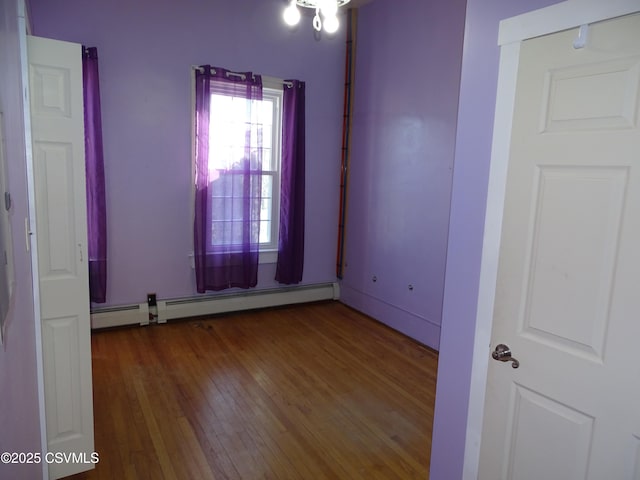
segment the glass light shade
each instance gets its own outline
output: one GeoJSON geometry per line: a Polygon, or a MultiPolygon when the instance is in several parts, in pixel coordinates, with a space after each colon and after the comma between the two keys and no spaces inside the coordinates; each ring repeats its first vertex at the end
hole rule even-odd
{"type": "Polygon", "coordinates": [[[294,26],[298,24],[301,16],[299,11],[296,5],[295,0],[293,0],[290,4],[285,10],[283,16],[284,20],[287,25],[294,26]]]}
{"type": "Polygon", "coordinates": [[[325,16],[323,24],[324,30],[328,33],[334,33],[338,30],[339,26],[339,21],[336,15],[335,14],[333,15],[325,16]]]}

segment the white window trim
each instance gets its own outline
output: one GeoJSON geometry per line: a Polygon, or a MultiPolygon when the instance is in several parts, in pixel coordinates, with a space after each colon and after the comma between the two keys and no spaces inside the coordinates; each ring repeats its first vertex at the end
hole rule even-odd
{"type": "Polygon", "coordinates": [[[272,189],[278,194],[272,196],[271,238],[270,244],[261,244],[260,249],[262,258],[262,252],[269,252],[274,251],[277,253],[278,244],[280,213],[281,166],[282,152],[282,104],[283,100],[282,83],[280,83],[280,88],[274,88],[266,83],[263,78],[263,98],[272,98],[278,108],[274,109],[274,117],[271,124],[276,127],[272,133],[273,137],[272,148],[272,158],[277,162],[275,173],[272,177],[273,181],[272,189]]]}

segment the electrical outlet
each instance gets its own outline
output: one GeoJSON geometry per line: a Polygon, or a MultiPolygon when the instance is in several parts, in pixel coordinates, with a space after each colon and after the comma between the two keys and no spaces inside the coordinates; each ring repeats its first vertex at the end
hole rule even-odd
{"type": "Polygon", "coordinates": [[[157,302],[156,293],[151,293],[147,294],[147,302],[149,307],[152,307],[157,306],[157,302]]]}

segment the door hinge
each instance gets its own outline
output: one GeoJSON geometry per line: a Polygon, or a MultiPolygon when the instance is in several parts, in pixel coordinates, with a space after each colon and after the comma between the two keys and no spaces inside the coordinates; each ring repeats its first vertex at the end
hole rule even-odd
{"type": "Polygon", "coordinates": [[[30,244],[32,232],[31,233],[29,222],[29,218],[25,216],[25,241],[26,251],[30,253],[30,244]]]}

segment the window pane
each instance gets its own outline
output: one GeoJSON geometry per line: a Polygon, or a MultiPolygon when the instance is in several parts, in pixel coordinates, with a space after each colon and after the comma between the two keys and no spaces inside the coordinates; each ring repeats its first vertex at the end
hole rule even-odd
{"type": "Polygon", "coordinates": [[[263,98],[261,105],[261,109],[260,113],[262,122],[264,124],[272,125],[273,119],[274,111],[273,113],[274,106],[274,100],[267,98],[263,98]]]}
{"type": "MultiPolygon", "coordinates": [[[[209,141],[209,162],[210,170],[216,169],[220,170],[238,168],[244,158],[250,155],[250,152],[245,152],[245,144],[247,135],[251,135],[252,124],[245,121],[246,110],[251,107],[251,103],[242,98],[213,94],[211,98],[211,109],[209,141]]],[[[254,132],[252,145],[257,146],[258,137],[254,132]]]]}
{"type": "Polygon", "coordinates": [[[262,151],[262,170],[271,171],[275,170],[274,166],[273,165],[273,153],[272,149],[268,148],[263,148],[262,151]]]}
{"type": "Polygon", "coordinates": [[[260,219],[264,221],[269,221],[271,216],[272,201],[269,199],[263,198],[260,205],[260,219]]]}
{"type": "Polygon", "coordinates": [[[211,182],[211,192],[212,198],[217,197],[226,198],[242,196],[243,188],[243,175],[232,171],[227,171],[223,170],[217,172],[217,179],[211,182]]]}
{"type": "Polygon", "coordinates": [[[242,198],[245,194],[251,198],[252,224],[255,235],[259,236],[260,243],[270,243],[274,241],[272,224],[273,210],[276,204],[273,197],[275,184],[273,175],[278,174],[279,160],[274,157],[278,150],[274,148],[282,139],[272,137],[280,127],[273,124],[274,120],[279,121],[281,115],[273,110],[280,107],[278,92],[268,91],[262,101],[251,101],[220,94],[212,94],[211,99],[209,170],[210,174],[211,216],[211,239],[212,245],[242,244],[243,237],[249,233],[242,230],[247,226],[242,222],[248,211],[246,202],[242,198]],[[255,174],[261,170],[266,170],[265,174],[255,174]],[[251,116],[248,122],[246,114],[250,112],[251,116]]]}
{"type": "Polygon", "coordinates": [[[262,144],[263,148],[272,148],[272,125],[268,124],[262,124],[261,128],[263,137],[262,138],[262,144]]]}
{"type": "Polygon", "coordinates": [[[226,242],[226,232],[230,222],[222,221],[212,221],[211,238],[211,245],[213,246],[224,245],[226,242]]]}
{"type": "Polygon", "coordinates": [[[240,221],[236,222],[232,222],[232,233],[231,244],[240,245],[243,243],[243,223],[240,221]]]}
{"type": "Polygon", "coordinates": [[[231,213],[231,205],[227,202],[225,198],[217,197],[212,198],[211,211],[213,221],[222,221],[229,217],[231,213]]]}
{"type": "Polygon", "coordinates": [[[260,232],[259,236],[260,240],[260,243],[264,244],[271,243],[271,223],[266,221],[261,221],[260,224],[260,232]]]}
{"type": "Polygon", "coordinates": [[[272,175],[266,174],[262,174],[261,197],[264,198],[272,198],[273,194],[273,179],[272,175]]]}

